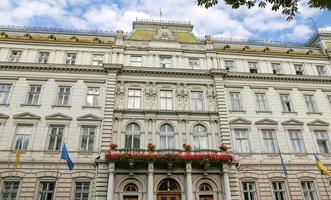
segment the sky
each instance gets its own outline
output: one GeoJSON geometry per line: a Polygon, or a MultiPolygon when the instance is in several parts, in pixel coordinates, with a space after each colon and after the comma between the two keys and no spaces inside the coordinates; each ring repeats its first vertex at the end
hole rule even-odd
{"type": "Polygon", "coordinates": [[[309,8],[305,2],[307,0],[300,0],[299,10],[301,14],[297,15],[290,22],[286,21],[286,17],[279,12],[272,11],[268,5],[266,9],[256,8],[251,9],[243,8],[234,10],[224,4],[221,0],[217,6],[207,9],[197,5],[196,0],[1,0],[0,9],[0,25],[7,25],[29,26],[40,27],[53,27],[83,29],[87,29],[110,30],[115,31],[120,29],[129,33],[132,29],[132,22],[136,19],[160,19],[160,7],[162,11],[164,20],[189,21],[194,25],[194,33],[198,36],[202,37],[206,35],[211,35],[215,37],[227,38],[258,39],[279,41],[302,42],[306,42],[312,35],[315,31],[311,18],[313,18],[318,29],[326,29],[331,31],[331,11],[315,9],[309,8]]]}

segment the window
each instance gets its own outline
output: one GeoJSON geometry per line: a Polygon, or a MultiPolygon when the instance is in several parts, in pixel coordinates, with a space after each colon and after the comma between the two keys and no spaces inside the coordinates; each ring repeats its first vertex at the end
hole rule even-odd
{"type": "Polygon", "coordinates": [[[189,58],[189,65],[191,69],[201,69],[200,62],[200,60],[198,59],[193,58],[189,58]]]}
{"type": "Polygon", "coordinates": [[[231,110],[236,111],[240,111],[242,110],[242,106],[241,102],[240,93],[238,92],[231,92],[229,93],[230,97],[231,110]]]}
{"type": "Polygon", "coordinates": [[[267,153],[276,153],[278,149],[277,147],[277,143],[276,139],[275,130],[271,129],[262,129],[262,133],[264,146],[264,151],[267,153]]]}
{"type": "Polygon", "coordinates": [[[328,74],[325,66],[316,66],[317,71],[319,76],[327,76],[328,74]]]}
{"type": "Polygon", "coordinates": [[[246,129],[234,129],[235,137],[235,147],[237,152],[240,153],[248,153],[250,151],[249,146],[248,134],[248,130],[246,129]]]}
{"type": "Polygon", "coordinates": [[[316,134],[317,143],[319,147],[320,152],[323,153],[330,153],[330,143],[327,131],[323,130],[314,130],[315,136],[316,134]]]}
{"type": "Polygon", "coordinates": [[[131,123],[126,126],[125,137],[125,148],[140,148],[140,142],[141,128],[138,124],[134,123],[131,123]]]}
{"type": "Polygon", "coordinates": [[[160,93],[160,109],[163,110],[172,110],[173,108],[173,91],[161,90],[160,93]]]}
{"type": "Polygon", "coordinates": [[[12,50],[10,54],[9,61],[10,62],[19,62],[21,58],[22,54],[22,51],[16,50],[12,50]]]}
{"type": "Polygon", "coordinates": [[[12,85],[10,84],[0,84],[0,104],[8,104],[10,92],[12,85]]]}
{"type": "Polygon", "coordinates": [[[244,200],[255,200],[257,199],[256,194],[256,189],[255,182],[243,182],[242,184],[243,186],[243,190],[244,200]]]}
{"type": "Polygon", "coordinates": [[[162,68],[168,68],[172,67],[171,57],[160,57],[160,64],[162,68]]]}
{"type": "Polygon", "coordinates": [[[133,66],[139,66],[137,67],[142,66],[142,56],[131,56],[130,59],[130,65],[133,66]]]}
{"type": "Polygon", "coordinates": [[[304,197],[304,200],[317,200],[316,194],[315,192],[314,183],[311,181],[302,181],[301,184],[302,189],[304,197]]]}
{"type": "Polygon", "coordinates": [[[92,65],[95,65],[102,66],[103,64],[104,55],[102,54],[93,54],[92,63],[92,65]]]}
{"type": "Polygon", "coordinates": [[[96,87],[88,87],[87,89],[86,106],[96,107],[99,106],[99,100],[100,92],[100,88],[96,87]]]}
{"type": "Polygon", "coordinates": [[[227,71],[231,72],[235,71],[235,68],[234,61],[230,60],[226,60],[225,63],[225,67],[227,71]]]}
{"type": "Polygon", "coordinates": [[[20,181],[4,181],[3,184],[1,192],[0,197],[1,200],[16,200],[17,198],[18,191],[20,183],[20,181]]]}
{"type": "Polygon", "coordinates": [[[180,191],[180,187],[178,183],[173,179],[168,178],[163,180],[162,181],[159,185],[158,190],[159,191],[165,191],[169,192],[170,191],[174,192],[176,191],[180,191]]]}
{"type": "Polygon", "coordinates": [[[199,190],[201,192],[208,192],[212,191],[212,187],[208,184],[206,183],[204,183],[200,185],[199,190]]]}
{"type": "Polygon", "coordinates": [[[274,198],[276,200],[286,200],[287,198],[286,192],[285,185],[283,181],[279,181],[275,182],[272,182],[272,186],[274,198]]]}
{"type": "Polygon", "coordinates": [[[17,128],[17,130],[15,144],[15,149],[23,150],[27,150],[30,140],[32,135],[33,127],[32,125],[18,125],[17,128]]]}
{"type": "Polygon", "coordinates": [[[283,112],[293,112],[292,106],[291,103],[290,95],[288,94],[280,94],[280,97],[282,106],[283,112]]]}
{"type": "Polygon", "coordinates": [[[303,65],[299,64],[295,64],[294,66],[296,73],[296,75],[304,75],[304,70],[303,65]]]}
{"type": "Polygon", "coordinates": [[[42,86],[40,85],[30,85],[29,88],[27,100],[26,104],[33,105],[34,105],[38,104],[41,91],[42,86]]]}
{"type": "Polygon", "coordinates": [[[204,103],[203,92],[199,91],[191,91],[191,102],[192,110],[199,111],[199,110],[203,110],[204,106],[204,103]]]}
{"type": "Polygon", "coordinates": [[[250,73],[258,73],[258,63],[256,62],[248,62],[249,69],[250,73]]]}
{"type": "Polygon", "coordinates": [[[293,129],[289,129],[291,130],[288,130],[289,135],[292,148],[292,151],[295,153],[302,153],[304,152],[304,148],[303,146],[301,130],[293,129]]]}
{"type": "Polygon", "coordinates": [[[76,58],[77,54],[75,53],[67,53],[66,56],[66,64],[71,65],[75,65],[76,61],[76,58]]]}
{"type": "Polygon", "coordinates": [[[207,149],[208,147],[208,137],[207,130],[205,126],[198,124],[200,125],[195,125],[193,128],[193,143],[194,149],[207,149]]]}
{"type": "Polygon", "coordinates": [[[55,182],[40,182],[38,198],[38,200],[51,200],[56,199],[52,197],[54,197],[55,187],[55,182]]]}
{"type": "Polygon", "coordinates": [[[161,125],[159,130],[160,132],[160,148],[163,149],[174,149],[175,147],[175,130],[173,126],[167,123],[162,125],[161,125]]]}
{"type": "Polygon", "coordinates": [[[82,126],[82,137],[80,150],[83,151],[93,151],[94,140],[96,133],[96,127],[94,126],[82,126]]]}
{"type": "Polygon", "coordinates": [[[281,63],[273,63],[271,64],[272,66],[273,74],[275,74],[279,75],[283,74],[283,70],[280,64],[281,63]]]}
{"type": "Polygon", "coordinates": [[[255,93],[256,98],[257,110],[260,111],[267,111],[268,109],[267,105],[267,101],[265,93],[255,93]]]}
{"type": "Polygon", "coordinates": [[[317,112],[317,108],[315,100],[313,95],[304,95],[305,102],[308,110],[308,112],[317,112]]]}
{"type": "Polygon", "coordinates": [[[49,52],[39,52],[38,61],[38,63],[45,64],[49,63],[48,62],[49,56],[49,52]]]}
{"type": "Polygon", "coordinates": [[[68,106],[69,104],[69,100],[71,87],[67,86],[59,86],[58,96],[56,105],[61,106],[68,106]]]}
{"type": "Polygon", "coordinates": [[[131,109],[140,109],[141,105],[141,90],[139,89],[129,89],[128,92],[128,108],[131,109]]]}
{"type": "Polygon", "coordinates": [[[48,150],[56,151],[60,150],[62,142],[62,140],[64,132],[64,126],[60,126],[52,125],[50,128],[50,138],[48,150]]]}
{"type": "Polygon", "coordinates": [[[75,185],[76,185],[75,190],[75,200],[89,200],[90,184],[89,182],[76,182],[75,185]]]}
{"type": "Polygon", "coordinates": [[[138,187],[134,184],[130,183],[126,185],[124,189],[125,192],[138,192],[138,187]]]}

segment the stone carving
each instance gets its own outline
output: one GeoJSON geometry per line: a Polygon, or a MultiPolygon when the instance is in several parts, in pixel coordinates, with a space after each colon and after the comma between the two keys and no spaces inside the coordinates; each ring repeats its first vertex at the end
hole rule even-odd
{"type": "Polygon", "coordinates": [[[116,38],[118,39],[122,39],[124,36],[124,32],[121,30],[117,30],[116,33],[116,38]]]}
{"type": "Polygon", "coordinates": [[[146,82],[145,86],[144,93],[146,97],[146,109],[151,109],[156,108],[156,102],[157,92],[158,92],[156,87],[156,83],[154,82],[146,82]]]}
{"type": "Polygon", "coordinates": [[[124,97],[125,93],[125,88],[124,81],[118,81],[116,87],[115,92],[117,101],[114,101],[119,103],[115,103],[115,108],[122,108],[124,107],[123,102],[124,97]]]}
{"type": "Polygon", "coordinates": [[[155,39],[160,40],[174,40],[175,38],[173,33],[168,27],[164,26],[163,26],[159,29],[158,30],[156,36],[155,34],[155,39]]]}

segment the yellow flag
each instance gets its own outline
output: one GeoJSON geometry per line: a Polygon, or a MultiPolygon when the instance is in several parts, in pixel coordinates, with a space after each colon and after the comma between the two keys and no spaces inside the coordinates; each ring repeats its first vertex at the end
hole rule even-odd
{"type": "Polygon", "coordinates": [[[315,155],[316,164],[319,169],[323,175],[328,176],[330,176],[330,173],[329,173],[327,168],[325,166],[319,159],[315,154],[314,157],[315,155]]]}
{"type": "Polygon", "coordinates": [[[16,157],[15,164],[16,168],[19,168],[20,167],[21,155],[21,151],[22,150],[18,149],[16,151],[16,157]]]}

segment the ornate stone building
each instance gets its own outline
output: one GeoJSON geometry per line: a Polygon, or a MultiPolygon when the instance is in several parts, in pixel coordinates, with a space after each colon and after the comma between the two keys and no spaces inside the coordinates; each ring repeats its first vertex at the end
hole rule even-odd
{"type": "Polygon", "coordinates": [[[113,32],[0,26],[0,199],[28,199],[125,200],[258,200],[302,200],[331,199],[330,179],[321,176],[315,165],[314,152],[326,166],[331,166],[330,122],[331,118],[331,52],[331,32],[316,33],[308,42],[301,44],[260,41],[216,39],[210,36],[199,38],[192,33],[193,25],[183,22],[136,20],[132,32],[127,34],[122,31],[113,32]],[[75,165],[74,169],[69,171],[64,160],[59,160],[60,149],[64,142],[75,165]],[[20,166],[15,168],[15,153],[18,148],[22,151],[20,166]],[[284,177],[279,151],[281,152],[289,177],[284,177]],[[220,148],[232,147],[226,152],[221,152],[220,148]]]}

